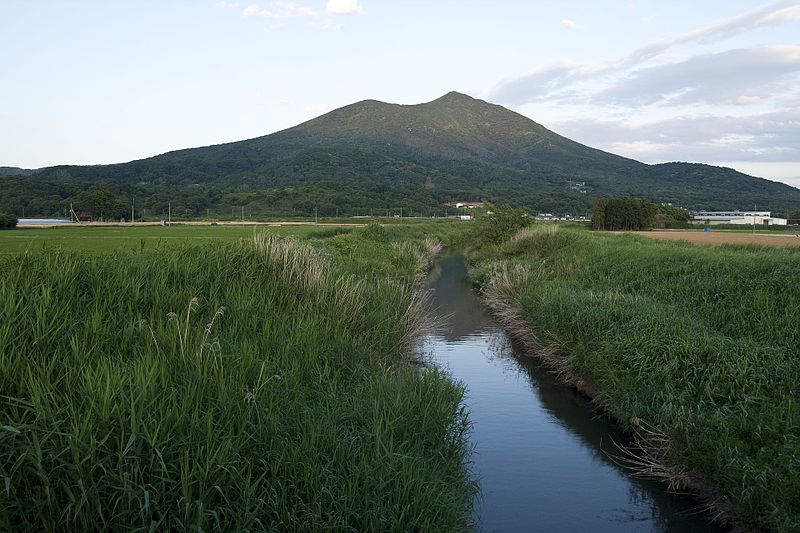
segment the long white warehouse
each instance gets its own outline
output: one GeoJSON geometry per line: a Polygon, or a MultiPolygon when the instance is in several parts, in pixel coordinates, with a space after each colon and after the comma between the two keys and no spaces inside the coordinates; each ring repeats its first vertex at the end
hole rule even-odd
{"type": "Polygon", "coordinates": [[[787,225],[787,219],[783,218],[772,217],[770,211],[702,211],[693,213],[693,220],[700,222],[705,222],[711,225],[727,224],[742,225],[787,225]]]}

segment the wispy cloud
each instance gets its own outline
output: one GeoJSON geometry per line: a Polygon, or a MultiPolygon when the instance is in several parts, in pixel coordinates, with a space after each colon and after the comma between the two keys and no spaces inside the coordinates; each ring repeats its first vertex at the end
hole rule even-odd
{"type": "Polygon", "coordinates": [[[584,118],[548,124],[559,133],[591,145],[615,152],[651,161],[664,161],[671,160],[783,162],[800,160],[800,108],[742,116],[727,115],[723,116],[705,115],[673,118],[633,125],[622,120],[584,118]]]}
{"type": "Polygon", "coordinates": [[[725,41],[756,30],[800,21],[800,0],[771,2],[734,17],[670,38],[647,43],[616,59],[602,62],[562,62],[545,66],[527,74],[502,81],[493,90],[490,99],[509,105],[544,104],[538,108],[557,110],[546,124],[560,134],[608,151],[650,162],[682,160],[733,164],[742,170],[767,174],[780,167],[783,176],[796,176],[800,163],[800,46],[798,42],[744,47],[733,47],[725,41]]]}
{"type": "Polygon", "coordinates": [[[560,25],[564,28],[569,30],[573,30],[578,28],[579,27],[577,23],[572,20],[568,19],[564,19],[560,21],[560,25]]]}
{"type": "Polygon", "coordinates": [[[326,10],[330,13],[344,15],[349,15],[356,14],[360,15],[364,13],[364,8],[360,5],[358,0],[329,0],[327,3],[326,10]]]}
{"type": "MultiPolygon", "coordinates": [[[[310,27],[322,31],[342,31],[345,26],[332,22],[332,15],[364,14],[364,10],[357,0],[329,0],[326,7],[326,11],[322,12],[308,6],[285,0],[276,0],[269,4],[249,4],[240,11],[245,18],[264,18],[273,22],[272,27],[276,28],[280,27],[286,19],[295,18],[311,18],[310,27]]],[[[222,8],[230,8],[239,5],[223,0],[218,0],[217,5],[222,8]]]]}
{"type": "Polygon", "coordinates": [[[588,81],[597,81],[616,74],[629,72],[659,57],[673,47],[684,44],[705,44],[724,40],[758,28],[777,25],[800,20],[800,2],[795,0],[776,2],[764,5],[740,15],[673,38],[649,43],[616,60],[596,64],[575,62],[550,65],[521,76],[505,80],[494,88],[491,98],[503,103],[518,105],[561,96],[560,92],[572,93],[575,84],[588,81]]]}
{"type": "Polygon", "coordinates": [[[246,17],[254,17],[254,16],[276,20],[294,17],[315,17],[321,14],[317,11],[308,7],[300,5],[290,1],[288,2],[278,0],[265,9],[256,4],[249,5],[243,10],[242,14],[246,17]]]}
{"type": "Polygon", "coordinates": [[[666,64],[638,70],[622,78],[609,88],[590,96],[591,101],[598,104],[613,104],[631,107],[654,104],[669,105],[698,104],[725,105],[742,105],[758,103],[774,94],[781,92],[781,84],[786,83],[794,87],[794,74],[800,73],[800,46],[767,46],[749,49],[736,49],[718,53],[698,55],[685,61],[666,64]]]}

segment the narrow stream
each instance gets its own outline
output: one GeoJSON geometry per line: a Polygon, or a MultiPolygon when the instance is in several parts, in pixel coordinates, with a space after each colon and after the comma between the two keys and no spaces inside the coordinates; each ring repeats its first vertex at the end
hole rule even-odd
{"type": "Polygon", "coordinates": [[[446,325],[423,342],[423,349],[437,366],[446,368],[467,387],[466,403],[474,426],[471,438],[474,449],[472,470],[481,488],[475,516],[483,531],[664,531],[687,532],[720,531],[709,523],[691,498],[667,493],[662,484],[631,477],[609,457],[617,452],[616,443],[626,443],[627,439],[614,425],[595,412],[585,399],[557,382],[532,359],[516,355],[505,334],[484,310],[468,284],[464,256],[454,255],[442,259],[429,282],[435,311],[444,318],[446,325]]]}

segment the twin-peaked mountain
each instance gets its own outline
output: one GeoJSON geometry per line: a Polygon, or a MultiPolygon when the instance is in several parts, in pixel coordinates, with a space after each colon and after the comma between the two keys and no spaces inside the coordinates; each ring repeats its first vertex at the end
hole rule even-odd
{"type": "Polygon", "coordinates": [[[684,163],[649,165],[574,142],[513,111],[453,91],[433,101],[416,105],[398,105],[369,100],[346,106],[289,129],[253,139],[205,147],[180,150],[128,163],[99,166],[60,166],[37,170],[30,179],[56,183],[86,183],[102,181],[119,189],[128,186],[204,191],[206,204],[237,205],[252,202],[274,203],[299,212],[319,204],[341,207],[343,213],[353,209],[406,204],[432,207],[445,200],[480,198],[548,211],[587,211],[594,197],[634,195],[693,208],[744,208],[754,204],[775,210],[800,205],[800,190],[721,167],[684,163]]]}

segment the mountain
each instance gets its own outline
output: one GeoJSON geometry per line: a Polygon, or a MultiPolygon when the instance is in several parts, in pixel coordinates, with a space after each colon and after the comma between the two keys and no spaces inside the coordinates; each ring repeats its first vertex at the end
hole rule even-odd
{"type": "Polygon", "coordinates": [[[0,176],[10,176],[29,175],[36,171],[31,169],[25,169],[17,167],[0,166],[0,176]]]}
{"type": "Polygon", "coordinates": [[[327,214],[338,208],[342,214],[373,208],[401,207],[430,211],[445,201],[483,199],[526,206],[534,210],[565,212],[587,212],[595,197],[635,195],[697,209],[723,209],[746,208],[756,203],[760,208],[778,210],[800,206],[800,190],[787,185],[749,176],[724,167],[685,163],[649,165],[574,142],[513,111],[453,91],[431,102],[415,105],[400,105],[368,100],[346,106],[289,129],[254,139],[206,147],[181,150],[127,163],[101,166],[60,166],[37,170],[30,179],[42,186],[59,186],[68,194],[102,184],[115,195],[140,197],[140,204],[158,212],[168,197],[182,204],[188,214],[199,214],[210,208],[223,213],[243,206],[263,214],[309,214],[316,206],[327,214]]]}

